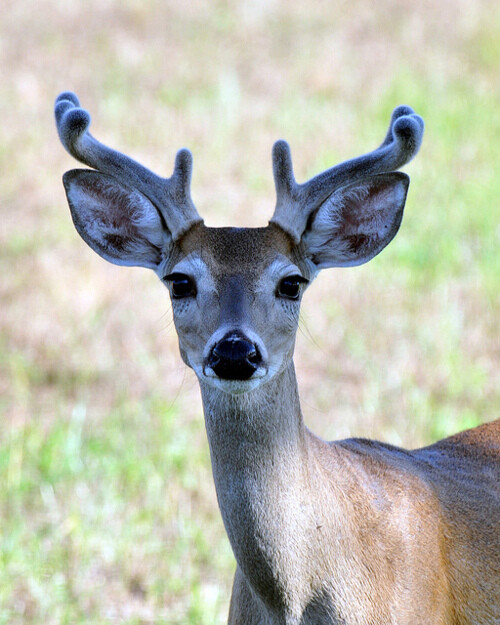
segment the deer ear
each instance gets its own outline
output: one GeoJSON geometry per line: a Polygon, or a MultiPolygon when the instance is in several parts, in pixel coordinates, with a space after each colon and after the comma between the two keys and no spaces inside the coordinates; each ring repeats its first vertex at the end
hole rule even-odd
{"type": "Polygon", "coordinates": [[[395,236],[401,223],[409,184],[409,176],[400,172],[366,177],[352,184],[339,188],[323,202],[315,213],[303,236],[306,254],[318,268],[353,266],[363,264],[378,254],[395,236]]]}
{"type": "Polygon", "coordinates": [[[164,227],[158,211],[150,201],[137,190],[127,187],[110,176],[95,171],[83,170],[70,170],[62,177],[74,224],[79,234],[91,248],[103,258],[117,265],[141,266],[155,269],[168,252],[171,242],[170,234],[164,227]]]}

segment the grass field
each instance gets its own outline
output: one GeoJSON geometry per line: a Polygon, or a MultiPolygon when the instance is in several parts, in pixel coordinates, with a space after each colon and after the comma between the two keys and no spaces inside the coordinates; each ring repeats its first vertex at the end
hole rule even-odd
{"type": "Polygon", "coordinates": [[[0,415],[0,625],[176,624],[209,625],[225,623],[234,562],[217,509],[197,383],[180,361],[167,294],[150,271],[109,266],[89,250],[73,229],[60,180],[62,173],[76,165],[59,144],[52,117],[53,100],[60,91],[73,89],[93,116],[92,133],[159,172],[170,176],[176,149],[185,145],[194,153],[193,199],[209,225],[264,225],[275,206],[270,154],[272,143],[281,136],[291,143],[297,179],[303,180],[337,162],[376,147],[383,137],[393,106],[407,102],[427,120],[421,154],[406,168],[412,178],[405,219],[398,237],[382,255],[364,267],[325,272],[308,293],[303,309],[296,361],[306,422],[323,437],[369,436],[411,448],[498,416],[499,277],[500,7],[494,0],[349,2],[260,0],[254,2],[118,0],[76,2],[15,0],[3,11],[0,26],[0,415]]]}

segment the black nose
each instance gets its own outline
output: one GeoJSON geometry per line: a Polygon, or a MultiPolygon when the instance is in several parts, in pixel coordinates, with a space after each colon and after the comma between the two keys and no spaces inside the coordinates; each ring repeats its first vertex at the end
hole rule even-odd
{"type": "Polygon", "coordinates": [[[244,336],[238,333],[232,333],[227,335],[216,344],[212,350],[208,359],[208,364],[216,374],[220,378],[228,380],[246,380],[250,378],[257,369],[261,361],[261,357],[257,347],[244,336]]]}

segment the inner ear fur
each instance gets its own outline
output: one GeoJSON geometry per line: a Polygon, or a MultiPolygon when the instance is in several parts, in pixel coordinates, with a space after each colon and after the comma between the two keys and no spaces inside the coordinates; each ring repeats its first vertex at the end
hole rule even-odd
{"type": "Polygon", "coordinates": [[[383,250],[396,234],[401,224],[409,183],[409,176],[400,172],[370,176],[336,190],[319,206],[306,230],[303,239],[307,255],[317,268],[352,266],[359,265],[367,262],[383,250]]]}
{"type": "Polygon", "coordinates": [[[103,258],[117,265],[141,266],[155,269],[164,257],[170,245],[170,237],[155,206],[140,192],[117,181],[111,176],[92,170],[76,169],[68,172],[62,177],[74,224],[78,232],[88,245],[103,258]]]}

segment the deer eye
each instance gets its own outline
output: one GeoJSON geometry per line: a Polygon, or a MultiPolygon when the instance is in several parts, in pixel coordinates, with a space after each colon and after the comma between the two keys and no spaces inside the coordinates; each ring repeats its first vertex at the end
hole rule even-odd
{"type": "Polygon", "coordinates": [[[286,298],[294,300],[298,299],[300,292],[300,285],[309,281],[298,275],[294,275],[282,279],[278,285],[277,296],[286,298]]]}
{"type": "Polygon", "coordinates": [[[187,275],[179,273],[173,273],[164,277],[164,280],[171,283],[172,294],[173,298],[178,299],[194,296],[196,295],[196,288],[192,279],[187,275]]]}

